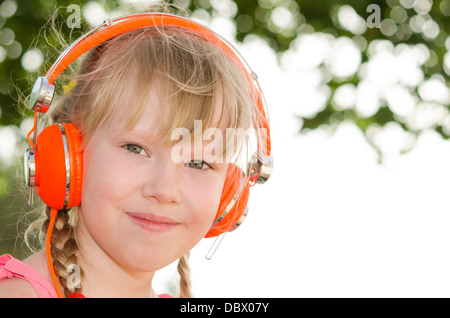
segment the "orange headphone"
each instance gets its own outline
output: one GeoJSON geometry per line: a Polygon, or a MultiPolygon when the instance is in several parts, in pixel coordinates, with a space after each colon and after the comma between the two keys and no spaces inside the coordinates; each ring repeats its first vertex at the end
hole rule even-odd
{"type": "Polygon", "coordinates": [[[212,237],[235,230],[243,221],[248,212],[247,204],[250,187],[257,183],[264,183],[270,177],[273,165],[270,136],[269,123],[265,108],[264,99],[255,75],[248,65],[231,44],[208,28],[186,18],[168,14],[156,13],[140,13],[108,20],[98,27],[82,36],[62,53],[45,75],[38,78],[33,88],[29,103],[30,109],[34,111],[34,126],[27,137],[32,148],[27,149],[24,158],[25,177],[30,190],[29,204],[32,205],[34,189],[44,203],[52,209],[51,218],[47,238],[47,255],[50,266],[51,260],[49,249],[52,226],[58,210],[70,208],[81,204],[81,196],[83,169],[83,155],[81,149],[81,135],[73,123],[59,123],[48,126],[38,135],[39,113],[46,113],[50,106],[55,92],[55,80],[68,66],[84,53],[115,36],[135,29],[154,26],[172,26],[192,31],[220,48],[235,62],[244,69],[256,100],[260,115],[258,128],[262,135],[258,143],[258,149],[246,175],[235,165],[230,164],[215,220],[205,237],[212,237]],[[29,137],[34,132],[33,140],[29,137]]]}

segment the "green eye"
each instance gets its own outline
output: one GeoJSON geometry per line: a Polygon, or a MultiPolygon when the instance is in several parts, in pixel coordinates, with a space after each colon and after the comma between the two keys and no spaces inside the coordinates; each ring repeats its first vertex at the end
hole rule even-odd
{"type": "Polygon", "coordinates": [[[129,151],[136,154],[141,154],[142,150],[143,152],[143,147],[137,145],[131,144],[127,144],[126,146],[125,144],[125,148],[129,151]]]}
{"type": "Polygon", "coordinates": [[[186,164],[190,166],[189,167],[200,170],[202,169],[206,169],[210,166],[205,162],[200,160],[193,160],[189,162],[186,164]]]}

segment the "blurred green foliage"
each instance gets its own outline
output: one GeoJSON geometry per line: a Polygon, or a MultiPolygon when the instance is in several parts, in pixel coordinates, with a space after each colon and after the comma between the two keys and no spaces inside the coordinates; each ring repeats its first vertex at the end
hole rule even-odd
{"type": "MultiPolygon", "coordinates": [[[[406,0],[347,0],[343,1],[325,0],[317,1],[285,0],[259,0],[256,6],[254,1],[236,0],[238,14],[234,17],[238,27],[237,39],[241,40],[249,34],[256,34],[267,39],[272,48],[278,52],[286,52],[302,33],[322,32],[336,37],[348,37],[354,39],[362,37],[365,41],[361,54],[361,66],[372,59],[369,50],[370,44],[382,40],[390,42],[394,48],[399,44],[408,46],[420,45],[428,50],[429,58],[421,65],[424,81],[436,76],[448,87],[449,65],[445,65],[445,60],[448,56],[450,25],[450,1],[406,0]],[[366,22],[370,21],[374,12],[373,5],[380,11],[380,27],[364,27],[364,32],[356,34],[344,27],[338,17],[340,7],[349,6],[366,22]],[[295,22],[291,28],[285,30],[273,24],[273,12],[282,5],[292,12],[295,22]],[[239,32],[239,21],[250,21],[247,17],[251,17],[251,26],[239,32]],[[424,30],[428,27],[434,27],[434,33],[424,30]]],[[[353,109],[339,109],[334,106],[332,99],[336,89],[346,84],[358,85],[361,80],[360,74],[356,72],[350,76],[343,78],[332,77],[326,84],[331,91],[326,107],[309,117],[300,117],[302,124],[298,131],[305,131],[325,125],[335,126],[346,119],[352,121],[365,133],[372,127],[382,127],[389,123],[396,123],[405,131],[416,137],[425,129],[435,130],[445,139],[449,139],[450,131],[446,120],[437,120],[426,127],[417,127],[410,123],[410,119],[398,115],[389,106],[385,99],[380,98],[380,106],[376,112],[370,116],[362,116],[353,109]]],[[[418,104],[424,101],[416,86],[405,87],[418,104]]],[[[433,106],[437,106],[448,117],[448,102],[438,103],[432,102],[433,106]]],[[[368,133],[367,139],[379,152],[380,150],[368,133]]]]}

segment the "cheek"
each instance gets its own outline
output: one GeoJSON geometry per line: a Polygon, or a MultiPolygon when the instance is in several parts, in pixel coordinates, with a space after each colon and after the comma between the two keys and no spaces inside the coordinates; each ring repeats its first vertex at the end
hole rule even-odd
{"type": "Polygon", "coordinates": [[[86,205],[96,198],[101,201],[103,196],[105,199],[110,199],[111,193],[112,188],[104,185],[114,185],[112,178],[115,172],[111,170],[110,161],[106,161],[101,154],[103,152],[92,152],[88,147],[84,153],[84,169],[83,182],[82,201],[82,205],[86,205]]]}
{"type": "Polygon", "coordinates": [[[104,211],[107,210],[102,208],[111,201],[111,189],[105,187],[105,184],[110,184],[110,180],[104,180],[111,175],[106,173],[107,165],[108,164],[101,155],[102,152],[95,151],[96,147],[90,146],[88,145],[83,154],[83,158],[84,168],[81,204],[81,211],[83,222],[91,236],[97,235],[105,232],[105,229],[108,225],[108,218],[105,218],[104,211]]]}
{"type": "Polygon", "coordinates": [[[83,155],[84,163],[84,168],[83,183],[79,224],[83,236],[95,242],[103,249],[112,255],[115,249],[119,250],[120,242],[117,241],[120,236],[114,235],[112,229],[120,229],[120,224],[122,224],[122,216],[120,212],[120,208],[124,201],[134,189],[130,183],[131,178],[126,178],[123,167],[123,162],[113,154],[109,148],[101,143],[93,143],[87,145],[83,155]]]}
{"type": "Polygon", "coordinates": [[[201,232],[202,238],[208,232],[215,218],[220,202],[225,177],[220,176],[218,179],[216,175],[215,179],[203,184],[190,185],[189,190],[189,194],[185,197],[189,197],[192,205],[196,204],[192,209],[192,218],[201,232]]]}
{"type": "Polygon", "coordinates": [[[129,179],[123,177],[123,169],[119,169],[120,162],[115,159],[113,161],[111,152],[107,147],[100,143],[94,143],[87,146],[84,152],[84,169],[81,205],[85,220],[91,224],[103,224],[112,222],[116,216],[112,213],[115,209],[120,201],[127,195],[130,188],[129,179]]]}
{"type": "Polygon", "coordinates": [[[126,195],[125,191],[130,188],[130,180],[124,172],[123,165],[113,153],[106,147],[97,144],[97,146],[91,147],[86,147],[84,154],[84,173],[83,178],[82,205],[95,200],[101,205],[96,207],[99,208],[102,204],[106,204],[110,201],[113,202],[121,197],[121,196],[126,195]]]}

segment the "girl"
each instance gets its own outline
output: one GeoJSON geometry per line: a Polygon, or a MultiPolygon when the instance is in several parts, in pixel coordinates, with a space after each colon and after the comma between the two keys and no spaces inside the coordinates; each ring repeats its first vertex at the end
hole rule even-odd
{"type": "Polygon", "coordinates": [[[108,21],[81,38],[65,51],[45,75],[36,82],[30,102],[35,114],[35,126],[29,136],[31,148],[26,152],[27,185],[34,187],[46,206],[41,228],[46,237],[45,248],[21,262],[8,255],[0,256],[0,297],[157,297],[152,288],[152,279],[156,271],[179,259],[180,297],[191,297],[188,262],[189,251],[204,237],[219,236],[237,227],[246,213],[249,188],[257,182],[263,183],[270,176],[271,168],[268,122],[256,81],[232,47],[210,30],[188,19],[166,14],[139,14],[108,21]],[[81,62],[78,74],[71,79],[73,88],[65,94],[50,108],[55,80],[62,71],[76,60],[81,62]],[[38,134],[39,114],[48,110],[52,124],[38,134]],[[252,149],[252,137],[257,143],[252,149]]]}

